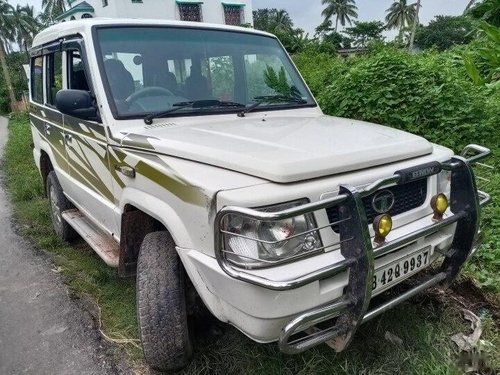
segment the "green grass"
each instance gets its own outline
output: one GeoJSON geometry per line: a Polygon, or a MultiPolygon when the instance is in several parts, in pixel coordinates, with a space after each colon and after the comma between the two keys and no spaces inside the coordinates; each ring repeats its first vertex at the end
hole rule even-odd
{"type": "MultiPolygon", "coordinates": [[[[256,344],[233,328],[205,316],[196,320],[194,328],[195,356],[193,361],[183,373],[190,374],[218,373],[271,374],[329,374],[336,373],[361,374],[459,374],[457,348],[450,340],[450,336],[460,332],[469,333],[469,324],[463,320],[454,298],[446,298],[437,292],[424,294],[361,327],[353,343],[344,353],[336,354],[324,345],[295,356],[288,356],[279,352],[276,344],[256,344]],[[402,345],[394,344],[385,339],[386,331],[402,339],[402,345]]],[[[3,164],[5,170],[7,187],[14,205],[15,220],[21,233],[31,239],[37,248],[47,251],[53,258],[55,271],[60,272],[75,298],[81,299],[97,319],[101,310],[102,330],[108,336],[118,339],[137,339],[137,328],[135,312],[135,284],[133,280],[122,280],[109,268],[82,242],[70,246],[56,238],[52,231],[47,202],[43,197],[40,179],[32,158],[30,129],[24,114],[13,117],[9,125],[9,139],[3,164]]],[[[467,272],[478,277],[493,290],[498,290],[497,275],[499,241],[498,236],[498,204],[487,211],[488,229],[487,251],[480,253],[468,267],[467,272]]],[[[500,368],[500,336],[491,317],[492,309],[467,306],[483,316],[484,333],[482,337],[484,350],[491,366],[500,368]]],[[[140,369],[144,366],[141,351],[133,343],[117,344],[116,356],[127,360],[134,367],[140,369]]],[[[498,179],[494,180],[498,194],[498,179]]]]}

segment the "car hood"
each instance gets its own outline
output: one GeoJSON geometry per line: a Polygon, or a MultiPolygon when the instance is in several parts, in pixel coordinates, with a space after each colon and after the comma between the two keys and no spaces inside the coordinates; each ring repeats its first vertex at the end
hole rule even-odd
{"type": "Polygon", "coordinates": [[[255,113],[239,119],[235,116],[205,116],[201,122],[200,117],[171,119],[170,122],[160,122],[128,132],[123,132],[117,137],[122,146],[138,148],[183,158],[243,173],[280,183],[286,183],[352,171],[421,156],[432,152],[432,145],[425,139],[399,130],[379,125],[348,119],[322,115],[304,116],[264,115],[255,113]]]}

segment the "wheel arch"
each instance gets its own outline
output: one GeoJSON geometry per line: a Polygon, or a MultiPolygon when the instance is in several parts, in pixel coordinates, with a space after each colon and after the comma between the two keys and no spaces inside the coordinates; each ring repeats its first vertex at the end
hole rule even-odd
{"type": "Polygon", "coordinates": [[[161,200],[144,192],[128,188],[124,190],[122,203],[120,205],[121,218],[120,241],[120,255],[119,272],[120,276],[126,277],[135,275],[138,253],[142,242],[145,236],[149,233],[163,230],[168,231],[176,244],[191,242],[187,229],[180,218],[168,204],[161,200]],[[134,199],[130,199],[132,195],[134,199]]]}

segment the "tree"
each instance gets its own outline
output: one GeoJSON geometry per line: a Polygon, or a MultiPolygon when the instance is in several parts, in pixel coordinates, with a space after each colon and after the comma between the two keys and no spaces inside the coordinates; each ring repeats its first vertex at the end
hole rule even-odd
{"type": "Polygon", "coordinates": [[[385,20],[387,29],[398,29],[399,31],[398,39],[402,41],[403,37],[404,29],[413,23],[416,16],[416,9],[415,4],[409,5],[407,4],[407,0],[398,0],[391,5],[386,11],[387,14],[385,20]]]}
{"type": "Polygon", "coordinates": [[[410,51],[413,50],[415,35],[417,26],[419,23],[419,13],[421,5],[421,0],[417,0],[417,3],[415,3],[415,16],[413,20],[412,28],[410,36],[409,47],[410,51]]]}
{"type": "Polygon", "coordinates": [[[325,22],[331,19],[334,15],[336,16],[335,23],[335,27],[334,29],[337,33],[339,21],[342,26],[345,26],[347,22],[350,26],[352,23],[351,18],[358,18],[357,7],[354,0],[322,0],[322,4],[327,6],[322,12],[322,16],[325,17],[325,22]]]}
{"type": "Polygon", "coordinates": [[[478,19],[485,21],[493,26],[500,27],[500,0],[485,0],[478,3],[476,0],[474,7],[467,8],[464,14],[473,18],[478,19]]]}
{"type": "Polygon", "coordinates": [[[281,32],[285,32],[290,31],[293,27],[293,22],[290,16],[286,10],[282,9],[279,10],[275,8],[264,8],[253,11],[254,24],[254,28],[260,30],[268,32],[275,34],[281,32]]]}
{"type": "Polygon", "coordinates": [[[310,42],[309,38],[309,34],[304,31],[303,29],[298,28],[293,30],[291,36],[290,40],[290,44],[287,49],[290,53],[296,53],[301,51],[305,49],[310,42]]]}
{"type": "Polygon", "coordinates": [[[332,21],[329,19],[325,19],[320,25],[316,27],[315,32],[315,37],[321,38],[321,39],[325,37],[329,32],[333,31],[332,25],[332,21]]]}
{"type": "Polygon", "coordinates": [[[346,28],[344,32],[346,34],[352,39],[352,44],[357,47],[365,47],[370,41],[375,40],[382,40],[383,38],[382,33],[385,29],[385,25],[379,21],[363,22],[355,21],[353,27],[346,28]]]}
{"type": "Polygon", "coordinates": [[[50,24],[54,23],[55,19],[60,15],[66,11],[66,0],[42,0],[43,17],[46,22],[50,24]]]}
{"type": "Polygon", "coordinates": [[[10,42],[14,40],[15,34],[15,29],[14,8],[4,0],[0,0],[0,63],[2,70],[10,101],[11,108],[15,106],[16,101],[11,78],[6,59],[6,47],[10,42]]]}
{"type": "Polygon", "coordinates": [[[281,32],[285,32],[291,30],[293,27],[293,23],[291,18],[289,14],[286,10],[282,9],[280,9],[273,13],[271,19],[271,23],[273,26],[275,31],[281,32]]]}
{"type": "Polygon", "coordinates": [[[426,49],[434,47],[438,48],[440,50],[448,49],[455,45],[469,44],[475,37],[475,33],[474,32],[475,26],[473,21],[467,17],[463,16],[445,16],[439,15],[429,22],[427,26],[420,25],[417,29],[415,35],[415,43],[419,48],[426,49]]]}
{"type": "Polygon", "coordinates": [[[14,19],[16,25],[15,36],[16,41],[20,49],[27,53],[32,44],[33,39],[36,34],[41,28],[41,24],[35,16],[34,13],[34,7],[26,5],[22,6],[17,5],[13,13],[14,19]]]}
{"type": "Polygon", "coordinates": [[[273,8],[271,9],[265,8],[263,9],[258,9],[253,12],[254,22],[254,28],[271,33],[277,36],[288,52],[293,53],[301,51],[309,41],[308,36],[302,29],[294,28],[293,22],[290,16],[286,10],[273,8]]]}

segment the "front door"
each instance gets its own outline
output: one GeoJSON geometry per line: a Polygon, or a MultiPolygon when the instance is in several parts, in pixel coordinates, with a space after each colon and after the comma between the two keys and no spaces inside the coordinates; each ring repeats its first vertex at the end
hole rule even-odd
{"type": "MultiPolygon", "coordinates": [[[[94,121],[83,120],[64,114],[65,143],[70,175],[72,181],[71,188],[67,193],[83,213],[92,218],[103,229],[110,234],[117,234],[118,230],[114,216],[115,201],[112,186],[112,178],[109,172],[108,165],[107,139],[104,125],[94,121]]],[[[67,88],[72,89],[92,91],[89,74],[85,66],[85,61],[79,49],[69,48],[65,50],[67,66],[67,88]]]]}

